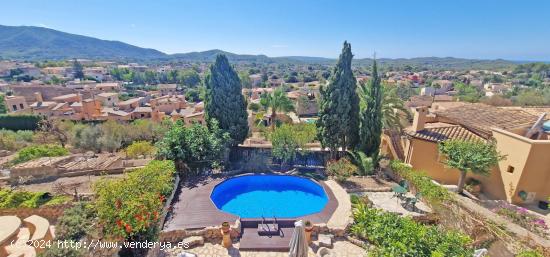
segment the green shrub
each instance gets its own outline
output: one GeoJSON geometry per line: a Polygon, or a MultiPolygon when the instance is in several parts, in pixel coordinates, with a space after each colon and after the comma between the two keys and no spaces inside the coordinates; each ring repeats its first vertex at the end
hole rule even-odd
{"type": "Polygon", "coordinates": [[[56,235],[59,240],[78,240],[85,236],[94,224],[94,220],[96,216],[92,205],[84,202],[80,202],[72,207],[66,210],[63,215],[59,220],[56,229],[56,235]]]}
{"type": "Polygon", "coordinates": [[[372,158],[367,156],[364,152],[358,151],[351,151],[347,153],[350,155],[352,163],[358,167],[358,175],[364,176],[367,175],[372,175],[375,167],[374,162],[372,158]]]}
{"type": "Polygon", "coordinates": [[[29,146],[22,149],[18,152],[16,158],[12,162],[16,164],[43,157],[48,157],[63,156],[69,154],[68,150],[58,145],[51,145],[39,145],[29,146]]]}
{"type": "Polygon", "coordinates": [[[525,250],[521,252],[515,257],[543,257],[543,254],[536,250],[525,250]]]}
{"type": "Polygon", "coordinates": [[[30,144],[33,140],[33,132],[26,130],[12,131],[10,130],[0,129],[0,149],[14,151],[22,148],[30,144]]]}
{"type": "Polygon", "coordinates": [[[156,149],[150,142],[146,141],[136,141],[127,147],[125,151],[127,156],[131,158],[137,158],[141,156],[151,156],[155,155],[156,151],[156,149]]]}
{"type": "Polygon", "coordinates": [[[350,161],[346,158],[341,158],[340,160],[334,161],[336,160],[329,161],[329,162],[326,168],[327,175],[334,177],[336,180],[342,182],[354,174],[358,172],[358,167],[356,166],[350,161]]]}
{"type": "Polygon", "coordinates": [[[2,114],[0,117],[0,129],[4,129],[16,131],[19,130],[34,130],[38,129],[38,124],[42,117],[35,115],[26,114],[16,115],[2,114]]]}
{"type": "Polygon", "coordinates": [[[451,195],[448,190],[432,182],[432,179],[428,176],[420,172],[414,170],[408,165],[398,161],[392,161],[391,166],[392,170],[413,185],[422,195],[425,198],[432,203],[437,203],[442,201],[451,200],[451,195]]]}
{"type": "Polygon", "coordinates": [[[446,231],[439,227],[420,224],[408,217],[401,217],[395,214],[368,207],[364,202],[356,201],[353,212],[354,222],[351,228],[351,233],[361,239],[367,240],[376,246],[374,250],[369,252],[369,256],[405,256],[424,257],[447,256],[472,256],[474,250],[467,246],[472,241],[469,237],[453,230],[446,231]]]}
{"type": "Polygon", "coordinates": [[[19,207],[35,208],[39,207],[43,205],[56,205],[63,204],[69,201],[70,198],[63,196],[52,196],[48,193],[42,192],[34,192],[22,191],[16,190],[2,189],[0,192],[0,208],[21,208],[19,207]]]}

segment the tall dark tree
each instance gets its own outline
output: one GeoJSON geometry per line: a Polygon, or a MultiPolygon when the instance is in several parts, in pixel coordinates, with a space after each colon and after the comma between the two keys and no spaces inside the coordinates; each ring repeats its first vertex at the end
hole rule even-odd
{"type": "Polygon", "coordinates": [[[75,59],[73,61],[73,72],[74,78],[83,79],[84,79],[84,73],[82,64],[75,59]]]}
{"type": "Polygon", "coordinates": [[[367,85],[361,85],[361,89],[365,108],[361,115],[360,136],[360,149],[365,152],[368,156],[376,158],[378,156],[381,139],[382,127],[383,127],[382,120],[382,105],[383,91],[381,84],[381,80],[378,74],[376,60],[373,60],[372,76],[367,85]]]}
{"type": "Polygon", "coordinates": [[[242,86],[240,81],[238,75],[229,63],[225,55],[218,55],[214,64],[210,68],[210,72],[205,79],[206,91],[206,99],[205,103],[206,117],[209,127],[213,119],[218,120],[219,128],[230,134],[231,144],[235,145],[243,142],[249,132],[245,99],[242,93],[242,86]]]}
{"type": "Polygon", "coordinates": [[[344,150],[349,148],[353,149],[357,146],[359,135],[358,136],[359,124],[359,98],[356,91],[357,90],[356,79],[353,74],[351,66],[353,55],[351,51],[351,44],[344,42],[342,52],[336,65],[333,70],[326,89],[321,88],[320,117],[317,122],[318,132],[318,136],[323,146],[329,148],[333,153],[341,147],[344,150]]]}

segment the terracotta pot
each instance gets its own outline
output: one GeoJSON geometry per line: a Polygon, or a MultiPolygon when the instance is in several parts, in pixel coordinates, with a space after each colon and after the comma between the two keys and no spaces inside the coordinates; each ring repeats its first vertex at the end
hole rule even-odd
{"type": "Polygon", "coordinates": [[[313,226],[305,226],[304,228],[305,232],[306,240],[308,243],[308,244],[312,242],[311,235],[313,230],[313,226]]]}
{"type": "Polygon", "coordinates": [[[223,224],[222,222],[222,232],[227,233],[230,231],[230,226],[228,222],[224,222],[223,224]]]}

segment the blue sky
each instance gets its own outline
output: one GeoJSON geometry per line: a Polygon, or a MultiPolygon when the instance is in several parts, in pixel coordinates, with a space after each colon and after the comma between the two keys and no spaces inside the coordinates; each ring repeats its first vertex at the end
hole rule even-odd
{"type": "Polygon", "coordinates": [[[288,0],[266,1],[262,0],[224,1],[196,0],[192,1],[176,0],[153,1],[123,0],[20,0],[3,2],[0,20],[1,25],[24,25],[43,26],[67,32],[112,40],[117,40],[143,47],[154,48],[167,53],[176,53],[217,49],[244,54],[265,54],[269,56],[286,56],[291,55],[337,57],[344,39],[350,41],[356,58],[369,57],[376,51],[378,57],[401,58],[434,56],[443,57],[447,56],[482,59],[541,60],[550,61],[550,1],[546,0],[381,0],[374,1],[366,0],[349,1],[341,0],[288,0]]]}

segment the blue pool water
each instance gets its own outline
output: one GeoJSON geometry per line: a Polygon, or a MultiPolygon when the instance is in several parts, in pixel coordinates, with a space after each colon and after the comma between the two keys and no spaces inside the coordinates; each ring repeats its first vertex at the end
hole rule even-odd
{"type": "Polygon", "coordinates": [[[229,179],[221,183],[215,187],[211,195],[211,199],[219,209],[244,218],[259,218],[263,217],[292,218],[306,215],[318,212],[322,210],[328,202],[328,198],[322,187],[316,183],[308,179],[294,176],[280,175],[246,175],[229,179]]]}

